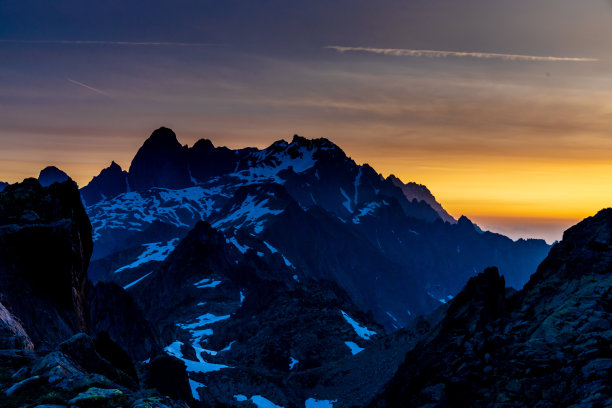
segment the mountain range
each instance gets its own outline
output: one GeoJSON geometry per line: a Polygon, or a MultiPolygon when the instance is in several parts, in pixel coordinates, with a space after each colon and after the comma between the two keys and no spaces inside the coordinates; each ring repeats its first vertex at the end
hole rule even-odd
{"type": "Polygon", "coordinates": [[[294,136],[291,142],[281,140],[262,150],[251,148],[232,150],[202,139],[190,147],[181,145],[172,130],[160,127],[140,147],[127,172],[113,162],[80,191],[64,172],[55,168],[44,169],[39,177],[6,187],[0,194],[0,275],[0,391],[7,395],[3,406],[179,406],[339,408],[357,406],[463,407],[468,406],[605,406],[611,402],[609,250],[612,244],[612,212],[607,209],[567,231],[562,242],[552,248],[541,240],[511,240],[503,235],[483,231],[464,216],[455,221],[425,186],[380,175],[367,164],[358,165],[331,141],[294,136]]]}
{"type": "Polygon", "coordinates": [[[336,282],[362,310],[372,313],[375,320],[390,330],[401,328],[415,316],[429,312],[458,292],[470,276],[491,264],[504,269],[510,285],[520,288],[550,248],[543,240],[520,240],[515,242],[501,235],[482,231],[465,217],[455,220],[443,209],[426,187],[411,183],[405,184],[393,176],[384,178],[368,165],[358,165],[337,146],[325,139],[310,140],[295,135],[291,143],[281,140],[262,150],[251,148],[235,150],[215,146],[208,140],[199,140],[192,148],[181,145],[170,128],[157,129],[137,152],[127,173],[114,162],[80,190],[92,223],[95,243],[90,276],[94,280],[112,280],[125,287],[152,271],[198,221],[205,221],[221,232],[241,252],[253,251],[263,257],[281,257],[288,269],[286,276],[304,279],[324,279],[336,282]]]}

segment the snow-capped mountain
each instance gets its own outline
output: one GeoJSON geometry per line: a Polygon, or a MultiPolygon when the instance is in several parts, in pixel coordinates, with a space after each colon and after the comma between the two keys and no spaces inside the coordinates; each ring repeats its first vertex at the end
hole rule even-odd
{"type": "Polygon", "coordinates": [[[192,147],[182,146],[171,129],[161,128],[154,132],[137,153],[127,174],[114,163],[81,190],[92,224],[95,244],[91,274],[94,279],[115,281],[126,287],[145,277],[176,245],[198,221],[204,220],[223,233],[241,251],[274,248],[297,277],[332,281],[340,285],[362,310],[371,312],[377,321],[390,329],[402,327],[415,316],[427,312],[451,298],[475,272],[495,263],[505,270],[510,284],[520,288],[549,248],[544,242],[535,240],[514,242],[500,235],[482,232],[468,220],[457,224],[435,200],[427,188],[403,183],[394,177],[384,178],[368,165],[358,165],[337,146],[326,139],[309,140],[296,135],[291,142],[281,140],[262,150],[251,148],[236,150],[215,147],[209,140],[201,140],[192,147]]]}

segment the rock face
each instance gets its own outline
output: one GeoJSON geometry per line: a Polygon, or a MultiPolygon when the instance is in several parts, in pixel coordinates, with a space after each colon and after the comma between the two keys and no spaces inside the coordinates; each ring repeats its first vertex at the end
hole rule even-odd
{"type": "Polygon", "coordinates": [[[42,187],[47,187],[55,183],[61,183],[65,181],[70,179],[66,173],[54,166],[49,166],[40,171],[38,179],[42,187]]]}
{"type": "Polygon", "coordinates": [[[53,184],[44,189],[36,179],[27,179],[22,183],[9,186],[0,195],[0,291],[3,305],[19,318],[25,330],[35,345],[54,344],[77,332],[88,330],[88,316],[86,293],[87,276],[86,272],[92,249],[91,226],[81,203],[78,190],[72,181],[53,184]]]}
{"type": "Polygon", "coordinates": [[[558,406],[595,407],[612,406],[612,355],[609,346],[612,340],[612,211],[607,209],[569,229],[560,243],[555,246],[522,290],[507,297],[503,289],[503,280],[493,268],[471,280],[449,306],[442,321],[409,353],[395,376],[370,405],[378,407],[399,406],[470,406],[474,407],[513,406],[554,407],[558,406]]]}
{"type": "Polygon", "coordinates": [[[192,392],[191,391],[185,365],[182,361],[174,357],[163,354],[155,357],[150,363],[145,380],[146,386],[157,389],[163,394],[178,400],[193,402],[192,392]]]}
{"type": "Polygon", "coordinates": [[[130,295],[117,284],[110,282],[100,282],[89,287],[90,332],[92,336],[100,336],[107,337],[117,343],[136,361],[142,361],[147,359],[161,351],[162,347],[159,341],[159,336],[154,328],[146,319],[142,311],[130,295]]]}
{"type": "Polygon", "coordinates": [[[85,205],[91,205],[101,200],[114,197],[129,190],[128,172],[122,170],[120,166],[113,161],[109,167],[102,170],[99,175],[93,178],[89,184],[81,189],[81,194],[85,205]]]}

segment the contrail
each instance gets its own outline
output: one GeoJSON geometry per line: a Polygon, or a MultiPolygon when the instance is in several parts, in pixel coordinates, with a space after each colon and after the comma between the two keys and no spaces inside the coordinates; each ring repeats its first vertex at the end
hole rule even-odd
{"type": "Polygon", "coordinates": [[[55,44],[78,45],[104,45],[127,46],[170,46],[193,47],[197,47],[220,46],[220,44],[185,42],[147,42],[125,41],[107,41],[69,40],[0,40],[0,43],[33,44],[55,44]]]}
{"type": "Polygon", "coordinates": [[[90,90],[97,93],[109,97],[107,96],[111,96],[109,94],[101,90],[88,85],[78,81],[68,78],[67,79],[68,81],[72,83],[90,90]]]}
{"type": "Polygon", "coordinates": [[[596,62],[600,60],[592,58],[562,57],[544,56],[536,56],[513,54],[474,52],[463,52],[449,51],[427,50],[406,49],[384,48],[358,47],[336,46],[327,46],[326,48],[335,50],[341,53],[348,52],[366,52],[370,53],[394,56],[406,56],[435,58],[454,57],[469,57],[483,59],[498,59],[512,61],[526,61],[549,62],[596,62]]]}

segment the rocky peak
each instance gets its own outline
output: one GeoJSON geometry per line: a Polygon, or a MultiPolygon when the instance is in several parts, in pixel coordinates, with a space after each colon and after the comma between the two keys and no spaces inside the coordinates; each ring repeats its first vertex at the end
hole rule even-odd
{"type": "Polygon", "coordinates": [[[122,169],[120,165],[119,165],[113,160],[108,168],[107,168],[102,171],[107,170],[114,173],[122,171],[122,169]]]}
{"type": "Polygon", "coordinates": [[[9,184],[5,182],[0,182],[0,192],[2,192],[9,184]]]}
{"type": "Polygon", "coordinates": [[[81,194],[86,205],[92,205],[103,199],[109,199],[117,195],[125,192],[129,190],[128,173],[121,168],[116,162],[112,161],[109,167],[102,170],[99,175],[94,177],[89,184],[81,189],[81,194]]]}
{"type": "Polygon", "coordinates": [[[481,328],[490,323],[497,318],[501,316],[505,309],[505,280],[496,267],[489,267],[475,277],[470,278],[464,289],[457,295],[449,307],[447,312],[446,323],[453,325],[464,325],[472,331],[481,328]]]}
{"type": "Polygon", "coordinates": [[[66,173],[54,166],[49,166],[40,171],[38,178],[39,182],[43,187],[47,187],[54,183],[60,183],[70,179],[66,173]]]}
{"type": "Polygon", "coordinates": [[[210,139],[200,139],[193,145],[192,150],[196,152],[203,152],[207,153],[212,151],[216,148],[215,147],[210,139]]]}
{"type": "Polygon", "coordinates": [[[187,155],[188,149],[179,143],[174,132],[170,129],[162,127],[153,132],[136,154],[129,168],[129,176],[130,186],[136,190],[143,190],[153,187],[184,188],[193,184],[190,179],[188,166],[187,155]]]}
{"type": "Polygon", "coordinates": [[[154,131],[148,139],[143,143],[143,148],[150,149],[163,149],[167,148],[172,149],[180,148],[182,146],[178,141],[175,133],[171,129],[164,127],[160,127],[154,131]]]}

